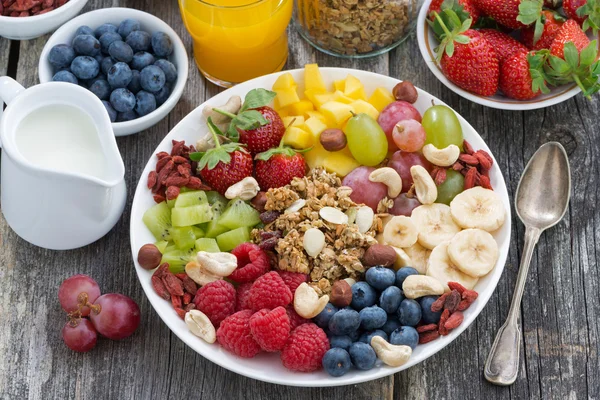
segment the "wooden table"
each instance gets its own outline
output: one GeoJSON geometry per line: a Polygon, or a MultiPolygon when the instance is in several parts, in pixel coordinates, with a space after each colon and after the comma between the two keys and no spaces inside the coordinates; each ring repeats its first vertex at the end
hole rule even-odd
{"type": "MultiPolygon", "coordinates": [[[[393,399],[600,399],[600,358],[598,352],[600,337],[600,206],[600,134],[597,121],[600,110],[598,96],[592,102],[580,97],[541,111],[505,112],[479,106],[454,94],[435,79],[424,64],[414,36],[387,55],[358,62],[327,56],[313,49],[290,30],[290,57],[286,68],[298,68],[309,62],[367,70],[411,81],[451,105],[469,121],[488,143],[500,164],[512,197],[526,162],[541,144],[553,140],[563,143],[571,160],[573,184],[571,206],[563,221],[543,235],[534,255],[522,307],[523,349],[519,379],[512,387],[502,388],[488,384],[482,376],[483,366],[496,332],[505,319],[516,277],[524,230],[517,218],[513,218],[513,241],[505,271],[492,298],[475,323],[443,351],[407,371],[379,380],[354,386],[319,389],[285,387],[247,379],[207,361],[174,336],[149,305],[135,274],[129,244],[129,223],[131,199],[141,171],[158,143],[180,119],[220,90],[203,79],[190,58],[190,77],[181,101],[168,117],[147,131],[117,140],[125,163],[129,198],[125,212],[115,228],[98,242],[78,250],[59,252],[36,248],[15,235],[0,215],[0,399],[182,399],[191,398],[214,399],[393,399]],[[132,337],[122,341],[101,340],[92,352],[77,355],[62,343],[60,332],[65,319],[56,297],[58,288],[63,279],[80,272],[96,278],[104,292],[126,293],[139,303],[143,317],[141,326],[132,337]]],[[[21,42],[0,39],[0,73],[12,75],[24,86],[36,85],[38,58],[47,37],[21,42]]],[[[178,32],[191,54],[191,39],[183,27],[175,0],[91,0],[85,9],[120,6],[145,10],[165,20],[178,32]]]]}

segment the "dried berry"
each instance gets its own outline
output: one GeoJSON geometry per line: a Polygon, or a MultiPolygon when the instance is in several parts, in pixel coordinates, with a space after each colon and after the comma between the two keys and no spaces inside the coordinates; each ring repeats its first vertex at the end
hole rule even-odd
{"type": "Polygon", "coordinates": [[[182,308],[182,300],[181,296],[177,296],[171,295],[171,301],[174,308],[182,308]]]}
{"type": "Polygon", "coordinates": [[[478,160],[475,156],[467,154],[460,154],[459,159],[462,162],[468,165],[475,166],[479,165],[479,161],[478,160]]]}
{"type": "Polygon", "coordinates": [[[456,290],[452,290],[448,295],[444,303],[444,309],[448,309],[450,313],[453,313],[456,309],[461,300],[461,297],[460,293],[456,290]]]}
{"type": "Polygon", "coordinates": [[[450,293],[443,293],[437,300],[432,303],[431,307],[431,311],[434,312],[439,312],[443,309],[445,302],[446,299],[449,294],[450,293]]]}
{"type": "Polygon", "coordinates": [[[457,328],[463,322],[464,318],[463,313],[459,311],[452,313],[445,323],[444,326],[447,330],[451,330],[457,328]]]}
{"type": "Polygon", "coordinates": [[[432,341],[436,339],[441,336],[437,330],[436,331],[432,331],[426,332],[419,334],[419,344],[424,344],[432,341]]]}
{"type": "Polygon", "coordinates": [[[152,189],[156,184],[157,182],[157,172],[155,171],[151,171],[148,176],[148,180],[147,185],[148,189],[152,189]]]}
{"type": "Polygon", "coordinates": [[[438,327],[438,333],[441,335],[448,335],[449,332],[447,328],[446,330],[445,324],[449,317],[450,317],[450,313],[448,309],[444,310],[440,318],[439,324],[438,327]]]}
{"type": "Polygon", "coordinates": [[[447,284],[450,289],[450,290],[454,290],[458,291],[461,296],[463,292],[467,289],[459,283],[457,282],[448,282],[447,284]]]}
{"type": "Polygon", "coordinates": [[[423,333],[427,332],[436,331],[438,330],[438,325],[436,324],[428,324],[426,325],[418,326],[416,329],[418,333],[423,333]]]}
{"type": "Polygon", "coordinates": [[[170,300],[170,295],[167,290],[161,278],[156,276],[152,276],[151,281],[153,287],[157,294],[161,297],[166,300],[170,300]]]}
{"type": "Polygon", "coordinates": [[[281,214],[280,212],[276,211],[266,211],[262,213],[261,212],[260,217],[261,221],[265,224],[268,224],[276,220],[281,214]]]}
{"type": "Polygon", "coordinates": [[[162,278],[166,288],[168,292],[172,295],[181,296],[184,294],[182,281],[175,276],[174,274],[170,273],[166,273],[162,278]]]}
{"type": "Polygon", "coordinates": [[[186,310],[179,308],[175,308],[175,310],[178,315],[181,319],[185,319],[186,310]]]}
{"type": "Polygon", "coordinates": [[[463,148],[465,153],[469,155],[472,155],[474,152],[474,150],[471,144],[465,140],[463,142],[463,148]]]}

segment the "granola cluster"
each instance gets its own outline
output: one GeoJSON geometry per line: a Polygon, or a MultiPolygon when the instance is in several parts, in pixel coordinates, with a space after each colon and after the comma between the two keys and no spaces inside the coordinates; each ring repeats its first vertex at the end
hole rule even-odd
{"type": "Polygon", "coordinates": [[[350,198],[353,189],[341,185],[341,180],[334,174],[330,174],[322,169],[315,169],[305,178],[296,178],[288,185],[282,188],[272,189],[267,192],[266,213],[278,213],[278,217],[265,225],[263,229],[253,229],[252,236],[254,241],[260,243],[267,237],[273,237],[275,232],[279,238],[273,249],[277,256],[277,267],[282,270],[309,274],[311,284],[319,294],[329,293],[334,281],[348,277],[356,279],[366,270],[361,261],[366,249],[377,242],[374,236],[382,231],[381,215],[375,215],[371,229],[364,233],[360,233],[358,227],[353,223],[357,205],[350,198]],[[303,243],[304,233],[311,228],[317,228],[323,231],[326,243],[325,248],[314,258],[309,256],[304,249],[303,243]],[[318,211],[325,206],[338,208],[349,216],[349,224],[335,224],[322,219],[318,211]],[[305,200],[304,205],[297,211],[287,212],[285,210],[300,199],[305,200]]]}

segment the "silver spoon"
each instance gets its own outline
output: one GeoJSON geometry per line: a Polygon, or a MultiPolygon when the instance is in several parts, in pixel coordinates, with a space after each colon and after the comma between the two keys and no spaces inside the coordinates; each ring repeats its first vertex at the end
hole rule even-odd
{"type": "Polygon", "coordinates": [[[498,332],[485,365],[484,372],[485,378],[490,382],[497,385],[509,385],[515,382],[518,374],[521,340],[520,317],[520,307],[530,263],[534,249],[542,232],[558,223],[563,217],[567,210],[570,197],[571,185],[570,169],[567,155],[565,150],[559,142],[550,142],[541,146],[528,163],[524,171],[516,191],[515,200],[515,206],[517,214],[526,227],[524,247],[515,289],[507,319],[498,332]]]}

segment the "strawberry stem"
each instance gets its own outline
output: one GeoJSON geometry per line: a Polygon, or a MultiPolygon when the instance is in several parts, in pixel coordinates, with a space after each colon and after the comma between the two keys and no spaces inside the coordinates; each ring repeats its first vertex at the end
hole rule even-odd
{"type": "Polygon", "coordinates": [[[439,22],[440,26],[443,30],[445,34],[445,35],[450,36],[451,34],[451,33],[446,26],[444,22],[440,16],[436,11],[433,11],[434,16],[437,21],[439,22]]]}
{"type": "Polygon", "coordinates": [[[217,108],[213,108],[213,112],[214,111],[220,114],[228,117],[232,119],[234,119],[237,115],[234,114],[217,108]]]}
{"type": "Polygon", "coordinates": [[[210,122],[212,122],[208,124],[208,127],[210,132],[213,137],[215,145],[215,148],[219,149],[221,146],[220,141],[217,134],[215,130],[211,118],[210,122]]]}

